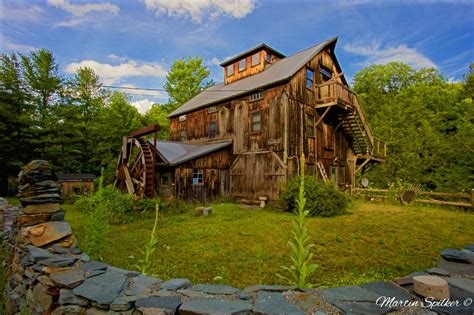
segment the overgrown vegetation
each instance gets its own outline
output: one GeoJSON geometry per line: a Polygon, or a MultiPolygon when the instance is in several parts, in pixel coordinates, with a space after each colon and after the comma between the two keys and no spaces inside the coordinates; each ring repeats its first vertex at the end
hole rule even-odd
{"type": "Polygon", "coordinates": [[[288,243],[291,249],[289,254],[292,264],[289,266],[281,266],[281,268],[287,271],[288,275],[277,274],[278,277],[299,288],[311,288],[313,285],[309,282],[309,278],[314,272],[318,266],[311,263],[313,255],[312,249],[315,245],[309,242],[309,236],[306,219],[309,214],[309,210],[305,210],[306,201],[305,194],[305,178],[304,174],[305,166],[305,157],[303,153],[300,158],[300,178],[298,193],[298,198],[296,199],[297,207],[294,211],[295,215],[293,222],[293,227],[292,231],[293,237],[288,243]]]}
{"type": "MultiPolygon", "coordinates": [[[[304,178],[305,188],[305,197],[306,199],[305,208],[308,212],[308,216],[330,217],[346,213],[347,210],[350,204],[350,199],[346,194],[338,190],[336,186],[333,182],[326,183],[313,176],[307,176],[304,178]]],[[[298,208],[298,199],[300,188],[301,176],[291,178],[288,183],[285,190],[282,194],[281,199],[286,210],[292,212],[298,208]]]]}

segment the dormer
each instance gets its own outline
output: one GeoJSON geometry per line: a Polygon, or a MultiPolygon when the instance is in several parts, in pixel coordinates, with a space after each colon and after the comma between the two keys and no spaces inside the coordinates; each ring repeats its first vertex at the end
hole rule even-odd
{"type": "Polygon", "coordinates": [[[281,59],[286,58],[283,54],[270,47],[265,44],[261,44],[219,64],[224,68],[224,83],[228,84],[243,78],[256,74],[265,70],[269,66],[281,59]]]}

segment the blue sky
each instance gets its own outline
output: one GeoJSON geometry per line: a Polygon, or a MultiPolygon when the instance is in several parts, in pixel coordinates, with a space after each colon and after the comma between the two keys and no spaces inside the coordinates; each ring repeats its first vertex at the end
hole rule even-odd
{"type": "MultiPolygon", "coordinates": [[[[167,71],[175,59],[196,56],[202,57],[211,71],[211,76],[217,83],[222,81],[223,73],[218,64],[227,58],[263,42],[287,55],[292,54],[334,36],[339,36],[336,53],[346,76],[350,80],[356,72],[370,64],[394,61],[404,62],[418,68],[430,66],[439,68],[449,80],[461,80],[474,58],[474,0],[444,1],[410,0],[388,1],[360,0],[349,1],[255,0],[117,0],[0,0],[0,49],[2,53],[13,51],[25,53],[32,49],[43,48],[51,50],[65,75],[71,75],[79,66],[88,66],[94,69],[106,85],[163,89],[167,71]]],[[[154,102],[165,102],[168,96],[162,91],[148,91],[128,90],[136,107],[143,112],[154,102]]]]}

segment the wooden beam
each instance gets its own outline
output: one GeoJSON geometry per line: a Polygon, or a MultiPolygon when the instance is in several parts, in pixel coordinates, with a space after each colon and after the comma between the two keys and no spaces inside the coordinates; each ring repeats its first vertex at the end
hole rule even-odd
{"type": "Polygon", "coordinates": [[[129,172],[128,167],[125,165],[123,169],[124,170],[125,178],[126,178],[125,181],[127,188],[128,193],[131,195],[132,195],[135,193],[133,185],[132,179],[129,172]]]}
{"type": "Polygon", "coordinates": [[[160,126],[156,124],[154,124],[131,132],[129,136],[129,137],[133,138],[140,137],[154,133],[159,132],[160,130],[160,126]]]}
{"type": "Polygon", "coordinates": [[[370,160],[371,159],[367,159],[355,170],[354,174],[357,174],[370,160]]]}
{"type": "Polygon", "coordinates": [[[316,128],[321,122],[329,111],[331,107],[327,107],[323,114],[320,117],[316,123],[315,122],[314,128],[316,128]]]}
{"type": "Polygon", "coordinates": [[[436,204],[443,205],[450,205],[454,206],[471,208],[472,206],[473,205],[468,203],[454,202],[444,201],[429,199],[415,199],[414,201],[418,203],[436,204]]]}
{"type": "Polygon", "coordinates": [[[417,194],[422,195],[427,195],[444,197],[461,198],[471,198],[471,195],[466,193],[452,193],[434,192],[420,192],[417,194]]]}

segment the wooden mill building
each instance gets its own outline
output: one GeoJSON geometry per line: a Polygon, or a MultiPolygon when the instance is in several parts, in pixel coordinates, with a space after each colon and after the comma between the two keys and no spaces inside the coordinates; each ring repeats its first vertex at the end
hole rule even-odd
{"type": "MultiPolygon", "coordinates": [[[[337,38],[333,38],[289,56],[288,57],[263,43],[222,63],[224,79],[223,83],[210,87],[171,113],[170,141],[145,141],[141,138],[131,139],[124,143],[124,151],[121,158],[125,167],[134,165],[129,161],[132,141],[145,147],[149,157],[155,156],[152,163],[145,163],[142,169],[148,169],[148,180],[142,171],[134,172],[142,178],[132,180],[136,190],[145,195],[175,196],[187,200],[209,201],[220,196],[229,196],[250,200],[266,197],[271,200],[279,197],[282,188],[290,176],[297,174],[297,158],[304,152],[307,164],[306,174],[331,180],[342,189],[354,188],[355,174],[385,159],[386,145],[374,137],[355,93],[350,90],[334,52],[337,38]]],[[[119,172],[119,178],[126,179],[122,168],[119,172]]],[[[133,175],[133,170],[126,169],[128,173],[133,175]]]]}

